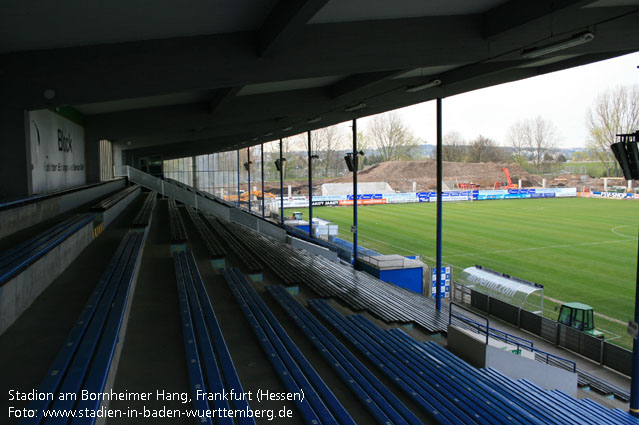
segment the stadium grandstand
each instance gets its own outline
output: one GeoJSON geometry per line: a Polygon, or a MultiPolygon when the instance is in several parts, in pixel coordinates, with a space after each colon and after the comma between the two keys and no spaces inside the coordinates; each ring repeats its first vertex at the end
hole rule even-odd
{"type": "MultiPolygon", "coordinates": [[[[639,4],[635,1],[549,1],[495,0],[459,1],[305,0],[150,2],[87,2],[72,0],[49,4],[12,1],[0,3],[0,421],[4,424],[495,424],[638,424],[639,395],[633,389],[631,352],[477,291],[468,285],[458,299],[441,299],[451,289],[450,272],[432,273],[436,289],[423,293],[385,282],[360,269],[358,255],[378,256],[357,243],[357,205],[382,203],[379,195],[357,198],[357,118],[436,99],[439,148],[445,97],[608,59],[639,50],[639,4]],[[353,121],[353,149],[345,160],[353,173],[354,190],[339,200],[313,198],[311,131],[346,121],[353,121]],[[299,200],[311,213],[304,230],[286,223],[281,138],[300,134],[308,138],[308,196],[299,200]],[[313,206],[338,204],[354,211],[353,242],[334,237],[320,238],[314,231],[313,206]],[[276,162],[277,197],[265,190],[265,166],[276,162]]],[[[470,189],[445,195],[461,199],[575,196],[573,189],[529,189],[486,195],[470,189]]],[[[436,192],[412,193],[407,202],[437,202],[441,226],[442,177],[436,192]]],[[[441,267],[441,251],[433,254],[441,267]]]]}

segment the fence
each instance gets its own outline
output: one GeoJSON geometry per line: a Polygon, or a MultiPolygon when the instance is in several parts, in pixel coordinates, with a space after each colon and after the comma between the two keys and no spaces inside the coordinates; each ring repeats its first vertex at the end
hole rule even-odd
{"type": "Polygon", "coordinates": [[[585,357],[626,375],[631,375],[632,357],[632,352],[623,348],[570,327],[494,298],[459,284],[454,284],[453,301],[469,304],[474,308],[482,312],[498,318],[521,329],[525,330],[559,346],[564,347],[585,357]]]}

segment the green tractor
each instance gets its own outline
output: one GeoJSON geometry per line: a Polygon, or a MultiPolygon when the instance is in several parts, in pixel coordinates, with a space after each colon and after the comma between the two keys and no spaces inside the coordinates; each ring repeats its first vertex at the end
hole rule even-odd
{"type": "Polygon", "coordinates": [[[558,322],[562,324],[579,330],[585,333],[600,339],[604,339],[604,334],[601,332],[596,330],[594,324],[594,312],[592,306],[577,302],[562,304],[558,319],[558,322]]]}

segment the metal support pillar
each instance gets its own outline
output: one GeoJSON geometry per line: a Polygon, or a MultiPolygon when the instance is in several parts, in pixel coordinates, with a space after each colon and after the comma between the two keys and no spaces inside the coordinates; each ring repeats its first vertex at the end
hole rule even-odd
{"type": "Polygon", "coordinates": [[[280,213],[281,223],[284,227],[284,215],[283,186],[283,172],[284,168],[283,159],[283,153],[282,140],[280,137],[279,148],[280,173],[280,213]]]}
{"type": "MultiPolygon", "coordinates": [[[[630,412],[634,417],[639,417],[639,342],[636,337],[633,341],[632,367],[631,384],[630,412]]],[[[637,260],[636,287],[635,294],[635,306],[634,321],[639,323],[639,239],[638,237],[637,260]]]]}
{"type": "Polygon", "coordinates": [[[261,204],[262,210],[262,216],[264,219],[265,215],[265,209],[264,178],[264,155],[263,148],[264,146],[262,142],[261,147],[261,184],[262,200],[261,204]]]}
{"type": "Polygon", "coordinates": [[[192,167],[191,166],[192,170],[191,169],[192,177],[192,186],[196,189],[198,189],[197,168],[197,159],[196,155],[191,157],[192,167]]]}
{"type": "Polygon", "coordinates": [[[438,97],[436,101],[437,127],[437,217],[436,240],[436,309],[441,312],[441,278],[442,256],[442,172],[442,99],[438,97]]]}
{"type": "Polygon", "coordinates": [[[312,197],[312,157],[311,134],[310,129],[307,133],[308,141],[308,178],[309,200],[309,237],[313,239],[313,224],[312,220],[313,216],[312,211],[313,204],[312,197]]]}
{"type": "Polygon", "coordinates": [[[251,212],[251,179],[250,168],[251,164],[250,155],[250,149],[251,148],[247,147],[247,165],[248,185],[248,211],[251,212]]]}
{"type": "Polygon", "coordinates": [[[353,169],[353,267],[357,270],[358,230],[358,217],[357,213],[358,209],[358,202],[357,195],[358,191],[357,186],[357,177],[359,161],[358,162],[357,139],[357,120],[353,118],[352,127],[352,139],[353,143],[352,147],[353,169]]]}
{"type": "Polygon", "coordinates": [[[237,169],[237,206],[239,209],[240,205],[240,154],[239,150],[240,149],[236,150],[237,164],[236,163],[237,169]]]}

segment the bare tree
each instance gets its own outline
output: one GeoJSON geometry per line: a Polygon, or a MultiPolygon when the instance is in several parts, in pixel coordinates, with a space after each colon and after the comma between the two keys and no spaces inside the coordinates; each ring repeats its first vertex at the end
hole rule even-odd
{"type": "Polygon", "coordinates": [[[461,134],[455,131],[447,132],[443,137],[442,156],[443,161],[454,162],[462,162],[466,154],[467,147],[464,139],[461,134]]]}
{"type": "Polygon", "coordinates": [[[545,119],[538,115],[535,119],[530,122],[530,145],[531,159],[538,173],[542,171],[541,169],[547,153],[552,153],[556,147],[559,140],[559,133],[557,127],[550,121],[545,119]]]}
{"type": "Polygon", "coordinates": [[[639,130],[639,85],[630,86],[619,86],[599,94],[595,99],[592,106],[588,110],[586,116],[586,123],[589,135],[587,146],[592,155],[604,164],[608,176],[610,176],[612,155],[610,149],[610,145],[615,142],[616,134],[633,132],[639,130]]]}
{"type": "Polygon", "coordinates": [[[390,112],[375,116],[370,123],[367,129],[367,141],[369,141],[372,148],[377,149],[383,160],[384,161],[399,160],[405,158],[410,155],[415,148],[417,143],[414,137],[397,112],[390,112]]]}
{"type": "Polygon", "coordinates": [[[531,121],[527,120],[520,120],[510,126],[506,138],[508,146],[512,147],[513,151],[514,160],[522,166],[527,161],[527,154],[532,144],[532,140],[531,121]]]}
{"type": "Polygon", "coordinates": [[[521,120],[514,123],[509,129],[507,135],[507,144],[513,148],[515,161],[522,164],[528,159],[535,167],[538,173],[542,171],[542,167],[545,160],[554,151],[559,140],[559,133],[557,128],[552,122],[537,115],[536,119],[521,120]]]}
{"type": "Polygon", "coordinates": [[[343,136],[339,126],[332,126],[322,128],[313,132],[312,137],[313,150],[319,155],[321,159],[325,178],[329,176],[329,172],[336,169],[336,163],[338,159],[337,151],[342,142],[343,136]]]}
{"type": "Polygon", "coordinates": [[[497,145],[494,141],[481,135],[474,139],[468,148],[467,156],[468,162],[504,162],[505,156],[503,149],[497,145]]]}

